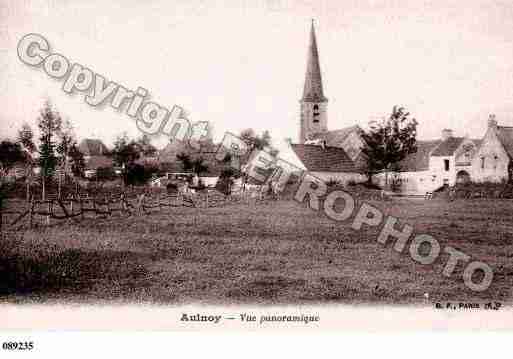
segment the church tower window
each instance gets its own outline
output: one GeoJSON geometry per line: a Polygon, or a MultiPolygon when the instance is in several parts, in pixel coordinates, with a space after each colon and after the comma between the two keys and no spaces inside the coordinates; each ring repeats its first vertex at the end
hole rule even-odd
{"type": "Polygon", "coordinates": [[[319,118],[318,118],[320,114],[319,111],[319,107],[317,104],[313,106],[313,122],[315,123],[319,123],[319,118]]]}

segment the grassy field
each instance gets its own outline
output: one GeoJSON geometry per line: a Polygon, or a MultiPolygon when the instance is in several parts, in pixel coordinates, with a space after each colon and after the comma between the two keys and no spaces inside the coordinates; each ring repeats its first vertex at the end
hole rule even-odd
{"type": "Polygon", "coordinates": [[[106,303],[139,302],[166,304],[198,303],[221,304],[307,304],[330,303],[412,304],[429,305],[439,300],[481,302],[490,300],[511,303],[513,295],[513,200],[459,200],[452,202],[440,200],[394,200],[390,202],[376,202],[375,205],[413,225],[416,232],[429,233],[438,239],[442,246],[450,245],[492,266],[495,276],[491,287],[482,293],[472,292],[464,286],[461,274],[464,266],[459,265],[452,277],[446,278],[441,273],[449,255],[441,255],[433,265],[420,265],[413,261],[406,250],[401,254],[395,252],[390,244],[384,246],[376,242],[378,229],[351,230],[350,223],[337,223],[292,201],[257,205],[238,204],[209,209],[175,208],[141,217],[94,219],[30,230],[3,237],[0,246],[0,301],[13,303],[56,302],[106,303]]]}

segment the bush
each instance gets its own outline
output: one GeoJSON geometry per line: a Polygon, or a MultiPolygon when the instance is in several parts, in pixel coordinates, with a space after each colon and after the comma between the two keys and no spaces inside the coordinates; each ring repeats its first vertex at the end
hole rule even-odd
{"type": "Polygon", "coordinates": [[[157,169],[153,167],[147,167],[143,165],[139,164],[132,164],[127,166],[124,178],[125,184],[130,185],[144,185],[147,181],[151,179],[153,173],[157,172],[157,169]]]}
{"type": "Polygon", "coordinates": [[[97,169],[96,178],[100,181],[110,181],[116,179],[117,177],[113,167],[101,167],[97,169]]]}

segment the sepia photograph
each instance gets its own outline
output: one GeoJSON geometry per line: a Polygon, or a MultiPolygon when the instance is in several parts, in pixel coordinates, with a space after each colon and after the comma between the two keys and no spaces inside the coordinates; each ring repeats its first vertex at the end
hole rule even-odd
{"type": "MultiPolygon", "coordinates": [[[[398,1],[386,0],[346,1],[244,0],[238,1],[170,0],[0,0],[0,317],[0,330],[176,330],[180,331],[313,330],[405,331],[412,330],[513,330],[513,10],[512,1],[398,1]]],[[[38,343],[20,334],[2,341],[0,352],[37,351],[38,343]]]]}

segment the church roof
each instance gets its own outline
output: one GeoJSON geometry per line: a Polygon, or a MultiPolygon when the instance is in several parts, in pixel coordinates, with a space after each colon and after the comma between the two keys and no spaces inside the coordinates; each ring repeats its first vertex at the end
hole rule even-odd
{"type": "Polygon", "coordinates": [[[307,66],[302,101],[309,102],[326,102],[327,98],[324,96],[322,83],[322,79],[320,67],[319,57],[313,20],[312,21],[310,36],[310,41],[307,58],[307,66]]]}
{"type": "Polygon", "coordinates": [[[313,140],[321,139],[325,141],[328,146],[339,146],[345,140],[347,136],[356,131],[360,134],[361,128],[357,125],[351,126],[339,129],[315,134],[312,139],[313,140]]]}
{"type": "Polygon", "coordinates": [[[338,147],[325,146],[300,144],[291,144],[292,149],[308,171],[315,172],[358,172],[354,164],[343,149],[338,147]]]}
{"type": "Polygon", "coordinates": [[[510,157],[511,158],[513,158],[513,127],[497,126],[497,130],[496,132],[499,140],[510,157]]]}

